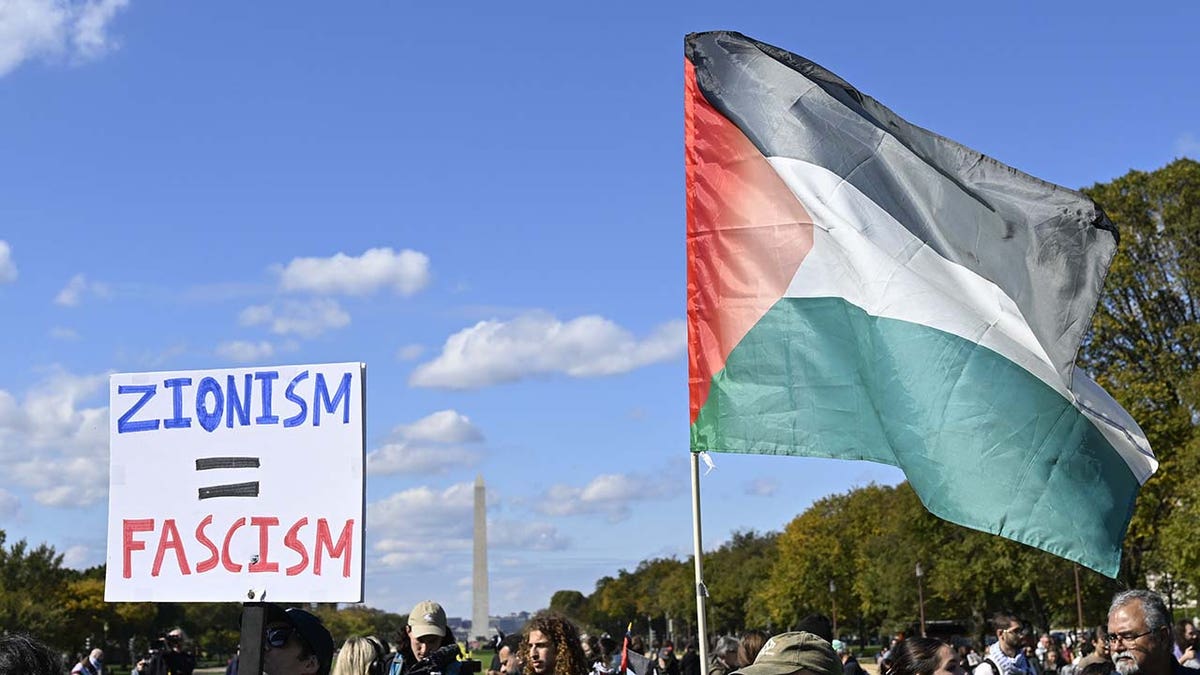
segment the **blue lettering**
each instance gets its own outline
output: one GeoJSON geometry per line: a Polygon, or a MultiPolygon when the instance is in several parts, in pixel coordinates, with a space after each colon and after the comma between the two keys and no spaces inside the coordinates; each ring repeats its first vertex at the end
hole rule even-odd
{"type": "Polygon", "coordinates": [[[286,398],[299,406],[299,412],[294,416],[285,420],[284,425],[285,428],[298,426],[304,423],[307,413],[307,404],[305,400],[294,393],[295,387],[302,381],[309,377],[309,372],[306,370],[295,376],[288,386],[285,393],[286,398]]]}
{"type": "Polygon", "coordinates": [[[227,428],[232,428],[234,424],[234,416],[236,412],[240,426],[248,426],[250,422],[250,411],[253,377],[249,374],[244,375],[244,395],[239,396],[234,375],[227,375],[226,402],[227,409],[226,424],[227,428]]]}
{"type": "Polygon", "coordinates": [[[206,431],[211,432],[220,425],[224,406],[224,398],[219,384],[213,377],[205,377],[200,382],[197,390],[196,407],[196,413],[200,424],[206,431]],[[212,412],[208,412],[206,402],[209,394],[213,395],[215,405],[212,412]]]}
{"type": "Polygon", "coordinates": [[[173,418],[163,420],[163,428],[167,429],[180,428],[190,428],[191,424],[191,418],[182,417],[183,407],[183,387],[192,385],[192,378],[175,378],[164,381],[164,387],[173,389],[172,400],[173,398],[173,418]]]}
{"type": "Polygon", "coordinates": [[[142,394],[141,398],[126,412],[118,418],[118,433],[124,433],[151,430],[157,430],[159,426],[159,419],[130,421],[130,418],[140,410],[155,394],[157,385],[150,384],[148,385],[118,385],[118,394],[142,394]]]}
{"type": "Polygon", "coordinates": [[[334,413],[338,404],[344,400],[343,411],[343,424],[348,423],[349,417],[351,373],[344,374],[332,401],[330,400],[328,390],[323,373],[317,373],[315,386],[313,412],[313,426],[320,426],[321,407],[324,405],[326,412],[334,413]]]}
{"type": "Polygon", "coordinates": [[[278,379],[278,372],[274,371],[255,372],[255,379],[262,382],[262,413],[259,417],[255,418],[255,424],[277,424],[279,421],[279,417],[272,414],[272,384],[274,380],[278,379]]]}

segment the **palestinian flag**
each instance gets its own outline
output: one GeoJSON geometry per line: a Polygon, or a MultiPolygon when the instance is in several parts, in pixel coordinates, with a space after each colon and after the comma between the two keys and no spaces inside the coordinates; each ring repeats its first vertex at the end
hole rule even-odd
{"type": "Polygon", "coordinates": [[[1158,467],[1144,435],[1130,415],[1073,365],[1117,244],[1117,230],[1097,206],[1077,192],[1041,181],[910,123],[812,61],[736,33],[715,31],[686,37],[686,148],[689,374],[692,451],[777,454],[869,460],[899,466],[929,511],[944,519],[1032,545],[1115,577],[1137,489],[1158,467]]]}

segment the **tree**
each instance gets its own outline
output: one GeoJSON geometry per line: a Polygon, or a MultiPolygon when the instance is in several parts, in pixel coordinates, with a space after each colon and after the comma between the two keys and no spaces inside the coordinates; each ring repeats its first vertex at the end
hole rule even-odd
{"type": "Polygon", "coordinates": [[[1181,561],[1200,559],[1199,544],[1164,535],[1169,532],[1188,531],[1180,519],[1196,516],[1194,481],[1200,462],[1200,447],[1196,425],[1200,404],[1200,278],[1200,163],[1182,158],[1155,172],[1133,171],[1109,183],[1095,185],[1083,191],[1103,207],[1120,232],[1120,241],[1090,333],[1083,345],[1077,361],[1139,421],[1160,463],[1159,471],[1142,487],[1126,540],[1120,580],[1131,586],[1144,586],[1151,571],[1195,579],[1197,566],[1183,566],[1181,561]]]}
{"type": "Polygon", "coordinates": [[[552,595],[549,606],[550,610],[561,613],[579,623],[586,623],[590,618],[588,614],[588,599],[581,592],[574,590],[559,590],[552,595]]]}

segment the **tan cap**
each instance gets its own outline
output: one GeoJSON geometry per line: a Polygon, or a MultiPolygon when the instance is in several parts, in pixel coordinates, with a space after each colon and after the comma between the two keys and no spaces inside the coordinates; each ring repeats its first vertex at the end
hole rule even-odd
{"type": "Polygon", "coordinates": [[[444,609],[438,603],[431,601],[423,601],[414,606],[408,617],[408,625],[411,629],[411,634],[418,638],[431,635],[435,635],[444,637],[449,633],[444,609]]]}
{"type": "Polygon", "coordinates": [[[805,670],[822,675],[842,675],[843,667],[829,642],[813,634],[806,632],[790,632],[774,636],[767,641],[751,665],[740,668],[735,673],[743,675],[789,675],[800,670],[805,670]]]}

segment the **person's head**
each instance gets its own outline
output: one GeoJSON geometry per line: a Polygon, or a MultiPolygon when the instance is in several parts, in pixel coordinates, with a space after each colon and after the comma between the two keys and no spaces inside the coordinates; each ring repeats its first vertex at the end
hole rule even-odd
{"type": "Polygon", "coordinates": [[[361,637],[351,636],[345,642],[339,651],[330,675],[383,675],[384,660],[389,650],[386,642],[374,636],[361,637]]]}
{"type": "Polygon", "coordinates": [[[305,610],[294,608],[285,609],[268,603],[265,620],[263,670],[274,675],[328,675],[331,667],[334,647],[331,635],[318,618],[305,610]]]}
{"type": "Polygon", "coordinates": [[[1106,625],[1097,625],[1094,630],[1090,642],[1094,653],[1103,658],[1108,659],[1110,655],[1107,640],[1107,629],[1106,625]]]}
{"type": "Polygon", "coordinates": [[[639,654],[644,654],[646,650],[645,640],[643,636],[639,635],[633,635],[630,641],[630,650],[639,654]]]}
{"type": "Polygon", "coordinates": [[[672,655],[674,651],[674,643],[670,640],[666,640],[662,643],[662,647],[661,651],[666,655],[672,655]]]}
{"type": "Polygon", "coordinates": [[[758,630],[750,630],[743,634],[741,638],[737,654],[738,667],[748,666],[752,664],[768,638],[765,632],[758,630]]]}
{"type": "Polygon", "coordinates": [[[1190,620],[1184,619],[1175,624],[1174,634],[1176,643],[1182,652],[1190,647],[1195,646],[1198,635],[1197,631],[1194,625],[1190,620]]]}
{"type": "Polygon", "coordinates": [[[169,631],[165,636],[165,641],[168,648],[174,651],[183,651],[187,637],[182,628],[177,627],[169,631]]]}
{"type": "Polygon", "coordinates": [[[721,636],[716,640],[713,651],[713,656],[729,666],[736,667],[737,652],[739,644],[738,640],[730,636],[721,636]]]}
{"type": "Polygon", "coordinates": [[[1024,644],[1030,633],[1028,626],[1016,615],[1006,612],[998,612],[991,618],[991,626],[996,636],[1002,652],[1009,656],[1014,656],[1021,651],[1024,644]]]}
{"type": "Polygon", "coordinates": [[[829,642],[834,638],[833,633],[832,622],[827,616],[817,613],[807,615],[801,619],[797,625],[796,630],[802,632],[807,632],[816,635],[829,642]]]}
{"type": "Polygon", "coordinates": [[[1135,589],[1119,593],[1114,597],[1109,609],[1107,641],[1116,670],[1123,675],[1142,673],[1149,675],[1166,675],[1171,672],[1173,657],[1170,615],[1160,595],[1150,591],[1135,589]]]}
{"type": "Polygon", "coordinates": [[[1051,648],[1046,651],[1044,659],[1047,666],[1053,665],[1057,667],[1060,662],[1060,653],[1057,649],[1051,648]]]}
{"type": "Polygon", "coordinates": [[[92,664],[99,665],[103,664],[104,658],[104,651],[98,648],[94,648],[96,649],[92,649],[89,655],[89,660],[92,664]]]}
{"type": "Polygon", "coordinates": [[[829,642],[819,636],[806,632],[788,632],[771,637],[763,644],[752,664],[741,666],[735,673],[743,675],[843,675],[843,664],[834,652],[829,642]]]}
{"type": "Polygon", "coordinates": [[[1111,661],[1095,661],[1083,665],[1076,670],[1076,675],[1111,675],[1113,672],[1113,665],[1111,661]]]}
{"type": "Polygon", "coordinates": [[[519,654],[521,638],[519,635],[508,635],[501,642],[497,653],[497,657],[499,662],[499,672],[504,675],[514,671],[514,665],[518,670],[519,654]]]}
{"type": "Polygon", "coordinates": [[[849,646],[843,641],[835,639],[831,643],[832,648],[841,661],[844,663],[848,660],[851,655],[849,646]]]}
{"type": "Polygon", "coordinates": [[[28,635],[20,633],[0,634],[0,675],[61,675],[64,669],[59,657],[46,645],[28,635]]]}
{"type": "Polygon", "coordinates": [[[913,637],[905,640],[892,651],[891,666],[885,675],[965,675],[957,654],[949,644],[935,638],[913,637]]]}
{"type": "Polygon", "coordinates": [[[422,601],[415,605],[409,615],[405,631],[407,645],[416,659],[422,659],[428,657],[434,651],[451,641],[451,633],[447,624],[445,612],[441,605],[432,601],[422,601]]]}
{"type": "Polygon", "coordinates": [[[524,660],[524,672],[528,675],[581,675],[589,670],[588,662],[584,656],[577,628],[563,616],[553,613],[538,614],[528,622],[522,632],[522,641],[519,652],[524,660]]]}

